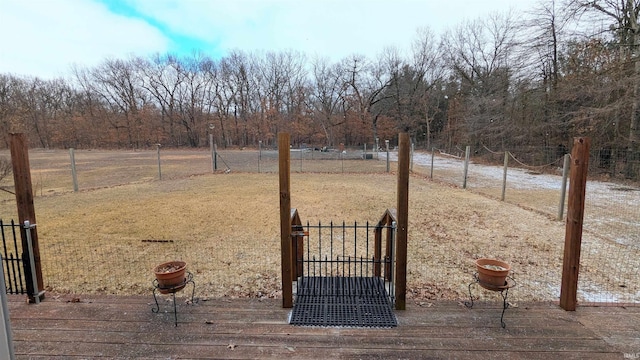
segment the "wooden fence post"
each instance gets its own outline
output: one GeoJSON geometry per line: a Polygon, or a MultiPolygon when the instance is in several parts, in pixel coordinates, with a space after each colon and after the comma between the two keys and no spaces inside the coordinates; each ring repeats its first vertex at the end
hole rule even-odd
{"type": "Polygon", "coordinates": [[[410,160],[410,171],[413,171],[414,157],[415,145],[412,141],[411,143],[410,160]]]}
{"type": "Polygon", "coordinates": [[[282,284],[283,308],[291,308],[293,305],[292,280],[292,258],[291,219],[290,174],[290,138],[288,133],[278,133],[279,168],[280,219],[281,241],[281,270],[282,284]]]}
{"type": "Polygon", "coordinates": [[[563,266],[560,300],[560,305],[564,310],[572,311],[576,310],[578,281],[584,211],[586,187],[589,157],[590,138],[575,138],[571,156],[570,182],[566,226],[563,266]]]}
{"type": "Polygon", "coordinates": [[[297,261],[303,259],[304,253],[304,237],[309,235],[308,231],[305,232],[297,209],[293,208],[292,207],[291,212],[290,220],[292,244],[292,281],[303,275],[303,265],[302,261],[297,261]]]}
{"type": "Polygon", "coordinates": [[[467,189],[467,183],[468,171],[470,155],[470,146],[466,146],[465,153],[464,169],[463,174],[463,189],[467,189]]]}
{"type": "Polygon", "coordinates": [[[75,153],[74,148],[70,148],[69,150],[72,174],[73,186],[73,190],[74,192],[78,192],[79,188],[78,187],[78,183],[76,167],[75,158],[75,153]]]}
{"type": "Polygon", "coordinates": [[[407,266],[408,212],[409,169],[410,145],[409,135],[406,133],[400,133],[399,138],[398,169],[397,200],[397,222],[396,257],[396,275],[395,279],[396,297],[396,304],[395,308],[398,310],[406,310],[406,284],[407,266]]]}
{"type": "Polygon", "coordinates": [[[213,157],[214,167],[214,171],[217,170],[217,144],[214,143],[213,148],[214,149],[213,152],[214,153],[213,157]]]}
{"type": "Polygon", "coordinates": [[[501,197],[501,201],[505,200],[506,187],[507,177],[508,168],[509,152],[507,151],[506,150],[504,155],[503,176],[502,188],[501,197]]]}
{"type": "Polygon", "coordinates": [[[563,168],[562,179],[561,192],[560,201],[558,209],[558,213],[557,220],[561,221],[563,217],[566,192],[567,179],[570,166],[570,154],[564,154],[563,168]]]}
{"type": "Polygon", "coordinates": [[[434,160],[435,152],[435,147],[432,147],[431,154],[431,162],[430,175],[430,179],[433,179],[434,160]]]}
{"type": "Polygon", "coordinates": [[[212,173],[215,173],[216,168],[215,163],[215,156],[213,140],[213,135],[211,132],[209,135],[209,140],[211,159],[211,167],[212,173]]]}
{"type": "Polygon", "coordinates": [[[385,140],[386,152],[386,172],[389,173],[390,171],[390,167],[389,150],[389,140],[385,140]]]}
{"type": "Polygon", "coordinates": [[[157,148],[157,158],[158,172],[159,180],[162,180],[161,161],[161,155],[160,150],[161,144],[156,144],[157,148]]]}
{"type": "Polygon", "coordinates": [[[374,234],[374,277],[380,277],[381,275],[382,246],[382,231],[383,227],[381,220],[376,227],[374,234]]]}
{"type": "MultiPolygon", "coordinates": [[[[24,133],[12,133],[10,136],[10,147],[13,170],[15,193],[19,220],[21,227],[22,249],[29,249],[26,233],[27,229],[22,226],[27,221],[31,224],[37,224],[34,205],[32,185],[28,152],[28,140],[24,133]]],[[[31,237],[37,284],[32,284],[31,280],[27,278],[27,289],[29,298],[29,302],[36,302],[35,294],[38,294],[39,300],[44,299],[44,292],[40,289],[44,289],[38,239],[37,228],[33,227],[31,230],[31,237]]]]}

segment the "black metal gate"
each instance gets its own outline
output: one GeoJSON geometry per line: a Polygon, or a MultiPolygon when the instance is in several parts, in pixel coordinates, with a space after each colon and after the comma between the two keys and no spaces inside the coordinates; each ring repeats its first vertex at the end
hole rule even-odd
{"type": "Polygon", "coordinates": [[[372,226],[368,223],[348,225],[343,224],[293,225],[293,242],[295,291],[295,301],[290,323],[297,325],[336,326],[392,327],[397,325],[393,309],[395,291],[393,278],[394,274],[394,255],[395,223],[372,226]],[[382,232],[387,232],[385,248],[383,249],[382,232]]]}
{"type": "Polygon", "coordinates": [[[27,253],[22,249],[22,243],[18,239],[21,228],[20,224],[15,224],[13,220],[8,224],[0,220],[0,232],[2,239],[2,264],[4,272],[6,291],[7,294],[28,294],[26,279],[27,279],[27,261],[23,261],[27,253]]]}

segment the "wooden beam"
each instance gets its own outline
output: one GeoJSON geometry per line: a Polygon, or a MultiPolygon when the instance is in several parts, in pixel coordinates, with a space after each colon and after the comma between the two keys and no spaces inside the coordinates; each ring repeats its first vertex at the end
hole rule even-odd
{"type": "MultiPolygon", "coordinates": [[[[24,133],[14,133],[10,135],[10,148],[13,171],[16,201],[19,220],[21,227],[22,249],[28,249],[26,233],[24,226],[25,221],[29,221],[32,225],[37,224],[34,205],[32,185],[28,152],[28,140],[24,133]]],[[[44,289],[37,228],[35,226],[31,231],[32,246],[35,266],[35,273],[37,284],[33,284],[31,280],[32,276],[25,276],[28,294],[30,302],[36,302],[34,294],[40,293],[39,300],[44,299],[44,293],[39,292],[44,289]],[[33,285],[37,285],[35,289],[33,285]]]]}
{"type": "Polygon", "coordinates": [[[293,247],[292,252],[292,279],[296,279],[303,275],[303,265],[302,261],[297,261],[302,259],[304,255],[304,236],[308,236],[308,232],[304,231],[300,217],[296,208],[292,208],[290,217],[292,244],[293,247]]]}
{"type": "Polygon", "coordinates": [[[395,279],[396,295],[396,310],[406,310],[406,286],[407,264],[407,255],[408,199],[409,181],[410,141],[408,133],[399,133],[399,140],[398,166],[397,185],[397,228],[396,251],[396,275],[395,279]]]}
{"type": "Polygon", "coordinates": [[[280,209],[281,247],[281,265],[283,308],[291,308],[293,305],[292,280],[292,257],[291,220],[290,175],[290,138],[288,133],[278,133],[278,139],[279,161],[279,187],[280,209]]]}
{"type": "Polygon", "coordinates": [[[396,209],[387,209],[377,224],[374,233],[374,276],[381,277],[381,265],[383,261],[385,265],[384,270],[384,281],[391,281],[392,274],[391,267],[393,263],[391,259],[393,254],[392,251],[392,241],[394,233],[391,227],[395,221],[397,224],[396,217],[397,212],[396,209]],[[385,230],[386,237],[385,238],[385,255],[383,259],[382,255],[382,231],[385,230]]]}
{"type": "Polygon", "coordinates": [[[566,226],[563,266],[560,300],[560,305],[564,310],[571,311],[576,310],[578,281],[584,210],[589,156],[590,138],[575,138],[571,156],[570,182],[566,226]]]}
{"type": "Polygon", "coordinates": [[[374,232],[374,276],[379,277],[381,276],[381,272],[382,246],[382,224],[378,223],[374,232]]]}
{"type": "Polygon", "coordinates": [[[393,271],[392,273],[393,259],[393,245],[394,229],[392,229],[393,222],[396,222],[396,227],[398,222],[394,219],[389,218],[387,224],[388,228],[385,229],[385,252],[384,259],[385,263],[384,272],[384,277],[385,281],[392,281],[393,271]]]}

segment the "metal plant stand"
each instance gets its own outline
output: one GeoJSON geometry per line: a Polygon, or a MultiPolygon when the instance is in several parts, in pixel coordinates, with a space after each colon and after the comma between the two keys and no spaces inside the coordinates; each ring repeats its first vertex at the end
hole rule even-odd
{"type": "Polygon", "coordinates": [[[152,282],[154,287],[153,294],[156,306],[152,310],[153,313],[159,313],[159,304],[157,299],[156,292],[158,291],[162,294],[172,294],[173,298],[174,315],[175,321],[175,325],[177,328],[177,309],[176,304],[175,293],[179,292],[185,288],[187,284],[191,284],[192,286],[191,303],[193,303],[195,290],[195,284],[192,273],[186,272],[185,280],[180,284],[170,287],[163,287],[159,286],[157,279],[152,282]]]}
{"type": "Polygon", "coordinates": [[[516,284],[515,280],[511,277],[507,276],[505,285],[501,286],[497,286],[480,281],[477,273],[473,274],[474,280],[468,286],[470,301],[464,303],[467,308],[472,308],[474,304],[474,299],[472,295],[471,289],[472,285],[477,284],[486,289],[492,291],[500,292],[503,300],[503,307],[500,322],[501,320],[501,327],[503,328],[507,327],[504,321],[504,316],[505,310],[510,306],[507,300],[508,296],[509,289],[515,286],[516,284]]]}

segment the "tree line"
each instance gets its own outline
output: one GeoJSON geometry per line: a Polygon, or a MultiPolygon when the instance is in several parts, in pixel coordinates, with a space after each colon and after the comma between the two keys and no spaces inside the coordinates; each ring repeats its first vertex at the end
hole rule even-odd
{"type": "Polygon", "coordinates": [[[549,162],[568,151],[574,136],[591,136],[598,167],[613,176],[640,179],[640,32],[638,22],[640,0],[544,0],[525,17],[504,13],[459,23],[437,37],[428,27],[417,30],[410,49],[405,51],[392,47],[384,48],[374,60],[357,54],[335,61],[294,51],[245,52],[237,49],[216,60],[198,52],[182,57],[169,54],[106,60],[94,67],[73,67],[68,77],[50,80],[0,73],[0,146],[8,146],[8,132],[28,132],[32,146],[46,148],[144,148],[160,144],[173,147],[207,147],[209,134],[223,147],[266,146],[275,146],[278,131],[290,132],[294,146],[305,144],[316,147],[359,146],[389,139],[393,145],[398,132],[408,132],[417,147],[451,150],[470,145],[478,154],[520,148],[525,161],[538,164],[549,162]]]}

